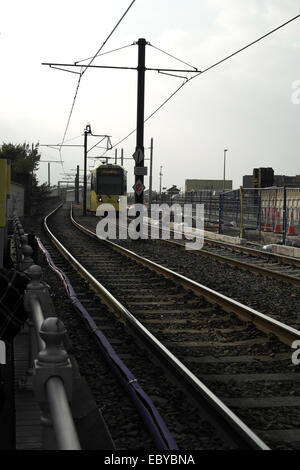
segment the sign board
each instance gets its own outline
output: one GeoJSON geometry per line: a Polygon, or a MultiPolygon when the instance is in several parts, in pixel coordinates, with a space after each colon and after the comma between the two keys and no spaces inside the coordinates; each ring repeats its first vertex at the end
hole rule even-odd
{"type": "Polygon", "coordinates": [[[132,155],[136,163],[140,163],[144,158],[144,155],[141,149],[137,149],[133,155],[132,155]]]}
{"type": "Polygon", "coordinates": [[[143,181],[139,180],[133,185],[133,188],[135,192],[138,196],[141,195],[145,188],[145,187],[142,182],[143,181]]]}
{"type": "Polygon", "coordinates": [[[135,167],[134,170],[134,174],[137,175],[147,175],[147,167],[135,167]]]}

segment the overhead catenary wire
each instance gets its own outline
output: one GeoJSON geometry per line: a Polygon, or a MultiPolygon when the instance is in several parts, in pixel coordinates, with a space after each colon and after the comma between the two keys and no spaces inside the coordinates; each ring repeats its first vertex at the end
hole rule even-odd
{"type": "MultiPolygon", "coordinates": [[[[300,14],[297,15],[268,32],[251,42],[220,60],[211,65],[192,76],[188,77],[182,77],[185,81],[179,86],[144,120],[144,123],[148,121],[172,99],[183,87],[193,79],[199,76],[223,63],[231,58],[247,49],[253,45],[261,41],[275,32],[299,18],[300,14]]],[[[117,146],[126,140],[132,135],[136,132],[136,128],[115,144],[111,147],[113,148],[117,146]]],[[[105,151],[103,155],[105,155],[105,151]]]]}
{"type": "MultiPolygon", "coordinates": [[[[136,45],[134,43],[124,46],[108,51],[101,54],[96,55],[94,58],[95,58],[112,53],[118,51],[122,50],[124,49],[136,45]]],[[[88,57],[88,58],[76,61],[76,62],[73,63],[76,64],[76,65],[87,60],[89,60],[93,57],[88,57]]]]}
{"type": "Polygon", "coordinates": [[[169,53],[157,47],[150,43],[149,42],[149,46],[150,46],[155,49],[174,59],[196,70],[197,70],[197,68],[180,59],[169,53]]]}
{"type": "Polygon", "coordinates": [[[91,59],[89,63],[85,66],[85,68],[82,73],[82,75],[85,73],[89,65],[93,62],[105,45],[115,31],[122,21],[131,8],[135,2],[137,0],[132,0],[132,1],[117,23],[113,29],[107,37],[103,43],[91,59]]]}
{"type": "MultiPolygon", "coordinates": [[[[77,97],[81,81],[83,75],[94,60],[98,55],[108,41],[116,30],[131,8],[135,2],[137,0],[132,0],[130,4],[107,37],[103,43],[94,55],[90,60],[90,61],[87,65],[83,66],[83,70],[81,70],[76,87],[75,94],[72,103],[70,112],[68,118],[66,127],[63,136],[62,142],[59,151],[60,159],[62,163],[61,149],[63,144],[64,144],[66,135],[69,127],[75,104],[77,97]]],[[[63,171],[64,171],[63,162],[62,164],[63,171]]]]}

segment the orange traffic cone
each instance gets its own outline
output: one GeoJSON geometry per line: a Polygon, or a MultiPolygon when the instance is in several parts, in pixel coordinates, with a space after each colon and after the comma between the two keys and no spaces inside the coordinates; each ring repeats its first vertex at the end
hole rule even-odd
{"type": "Polygon", "coordinates": [[[263,231],[265,226],[265,218],[264,209],[261,209],[261,219],[260,226],[260,230],[263,231]]]}
{"type": "Polygon", "coordinates": [[[274,230],[274,233],[282,233],[282,231],[280,221],[280,212],[281,211],[277,210],[277,214],[276,223],[274,230]]]}
{"type": "Polygon", "coordinates": [[[266,209],[267,213],[265,225],[264,230],[266,232],[270,232],[272,231],[270,221],[270,208],[266,209]]]}
{"type": "Polygon", "coordinates": [[[294,222],[293,209],[291,212],[289,227],[288,231],[288,235],[296,235],[294,222]]]}

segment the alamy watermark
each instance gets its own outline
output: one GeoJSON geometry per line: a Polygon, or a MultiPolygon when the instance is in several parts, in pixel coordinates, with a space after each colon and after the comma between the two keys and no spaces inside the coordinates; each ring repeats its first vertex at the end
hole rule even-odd
{"type": "Polygon", "coordinates": [[[292,363],[295,365],[299,365],[300,363],[300,340],[296,340],[291,344],[292,349],[296,349],[296,350],[292,355],[292,363]]]}
{"type": "MultiPolygon", "coordinates": [[[[187,250],[199,250],[203,248],[204,242],[204,204],[196,204],[193,208],[193,204],[174,204],[170,206],[167,204],[153,204],[148,208],[142,204],[135,204],[127,208],[127,197],[121,195],[119,205],[119,216],[117,220],[117,214],[112,204],[103,204],[97,207],[96,215],[101,218],[96,227],[96,233],[99,238],[115,240],[120,239],[125,240],[129,238],[133,240],[150,238],[155,239],[171,239],[171,231],[174,239],[180,239],[184,238],[194,241],[185,242],[185,246],[187,250]],[[135,218],[128,222],[128,218],[134,218],[135,218]]],[[[292,355],[292,362],[295,366],[300,364],[300,340],[295,340],[291,346],[295,351],[292,355]]],[[[300,105],[300,79],[298,82],[299,103],[300,105]]]]}
{"type": "Polygon", "coordinates": [[[174,240],[184,238],[191,241],[185,243],[186,250],[199,250],[203,248],[204,240],[204,204],[197,204],[193,208],[193,204],[174,204],[170,206],[167,204],[153,204],[148,208],[143,204],[135,204],[127,208],[127,196],[121,196],[119,204],[118,225],[117,231],[117,215],[113,204],[103,204],[97,207],[96,216],[102,217],[98,223],[96,229],[96,233],[99,238],[109,239],[114,240],[118,239],[125,240],[129,238],[132,240],[152,238],[150,239],[170,239],[172,230],[174,240]],[[134,218],[133,220],[128,221],[128,218],[134,218]]]}
{"type": "Polygon", "coordinates": [[[294,80],[292,83],[292,89],[294,89],[293,93],[292,91],[291,99],[292,103],[297,105],[300,104],[300,80],[294,80]]]}
{"type": "Polygon", "coordinates": [[[6,364],[6,349],[5,342],[1,340],[0,341],[0,365],[3,364],[3,365],[6,364]]]}

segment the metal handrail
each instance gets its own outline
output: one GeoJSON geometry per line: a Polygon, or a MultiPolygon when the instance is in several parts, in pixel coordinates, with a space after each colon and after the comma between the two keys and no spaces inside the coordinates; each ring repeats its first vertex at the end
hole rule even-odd
{"type": "Polygon", "coordinates": [[[58,446],[59,450],[79,450],[81,449],[79,440],[77,435],[70,408],[65,389],[64,384],[59,377],[51,377],[46,384],[46,389],[49,405],[58,446]]]}
{"type": "Polygon", "coordinates": [[[24,305],[29,317],[29,364],[28,377],[32,378],[33,389],[42,411],[41,422],[43,426],[43,447],[46,451],[50,449],[69,450],[82,450],[76,428],[72,415],[70,404],[72,397],[72,366],[68,354],[63,348],[62,343],[66,333],[64,325],[56,316],[54,308],[47,285],[41,281],[42,270],[40,266],[34,264],[32,257],[32,249],[28,244],[28,239],[24,232],[20,220],[15,215],[14,222],[15,261],[18,269],[24,271],[31,278],[26,288],[24,300],[24,305]]]}
{"type": "Polygon", "coordinates": [[[40,304],[37,298],[31,296],[30,301],[31,313],[31,317],[33,321],[33,324],[36,335],[36,339],[37,343],[38,351],[45,349],[45,344],[43,340],[41,338],[39,333],[44,320],[44,317],[42,309],[40,304]]]}

